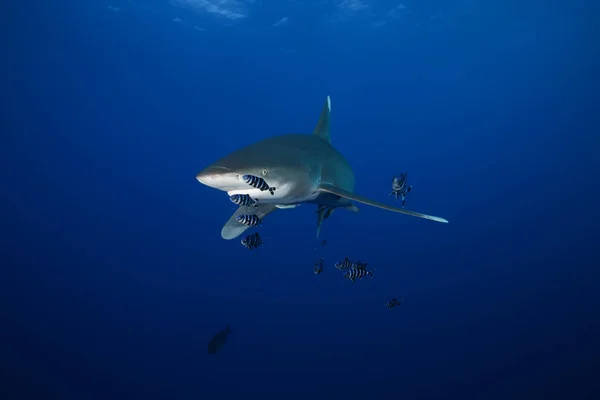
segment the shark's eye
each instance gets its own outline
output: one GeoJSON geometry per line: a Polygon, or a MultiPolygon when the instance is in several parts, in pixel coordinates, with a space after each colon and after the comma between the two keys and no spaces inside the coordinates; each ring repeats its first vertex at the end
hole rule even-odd
{"type": "Polygon", "coordinates": [[[262,169],[262,175],[265,176],[268,174],[268,170],[266,169],[262,169]]]}

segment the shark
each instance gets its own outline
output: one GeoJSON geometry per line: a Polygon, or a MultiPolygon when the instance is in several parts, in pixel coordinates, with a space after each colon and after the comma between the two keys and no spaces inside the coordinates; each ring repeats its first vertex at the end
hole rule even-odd
{"type": "Polygon", "coordinates": [[[358,213],[358,208],[354,203],[360,203],[393,212],[443,223],[449,223],[446,219],[388,205],[354,193],[355,179],[351,166],[342,154],[333,147],[330,135],[331,98],[327,95],[318,122],[312,134],[286,134],[272,137],[250,144],[231,153],[204,168],[196,175],[196,179],[204,185],[225,192],[230,196],[248,194],[256,203],[239,206],[222,228],[221,235],[222,239],[231,240],[241,235],[250,227],[238,222],[237,217],[241,215],[257,215],[261,221],[275,210],[293,208],[303,204],[317,204],[317,238],[320,233],[323,221],[329,217],[334,210],[339,208],[358,213]],[[251,186],[244,180],[245,175],[262,178],[273,190],[264,190],[251,186]]]}

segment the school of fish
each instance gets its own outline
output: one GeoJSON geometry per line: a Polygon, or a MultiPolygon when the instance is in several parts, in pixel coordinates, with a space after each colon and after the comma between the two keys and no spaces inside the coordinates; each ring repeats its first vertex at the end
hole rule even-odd
{"type": "MultiPolygon", "coordinates": [[[[347,257],[334,263],[334,268],[344,273],[342,277],[352,282],[367,277],[373,279],[373,269],[367,269],[367,262],[357,261],[353,261],[347,257]]],[[[401,199],[402,205],[404,207],[408,193],[412,190],[412,186],[408,184],[407,173],[402,173],[392,179],[392,190],[389,196],[394,195],[396,200],[401,199]]],[[[274,194],[276,188],[270,186],[263,178],[252,175],[244,175],[242,178],[245,183],[254,188],[274,194]]],[[[254,233],[241,238],[241,245],[250,250],[258,248],[263,245],[263,240],[259,233],[254,233]]],[[[248,194],[235,194],[229,197],[233,203],[239,206],[257,206],[259,199],[254,199],[248,194]]],[[[236,217],[238,223],[251,227],[258,227],[261,223],[261,218],[253,214],[243,214],[236,217]]],[[[313,270],[315,275],[321,274],[324,269],[324,258],[321,258],[314,263],[313,270]]],[[[391,309],[397,307],[404,301],[398,300],[394,297],[386,303],[386,308],[391,309]]],[[[329,217],[333,209],[322,205],[317,212],[323,212],[325,219],[329,217]]],[[[321,245],[325,245],[327,240],[322,240],[321,245]]]]}
{"type": "MultiPolygon", "coordinates": [[[[373,279],[373,275],[374,269],[367,269],[368,263],[361,261],[354,261],[346,257],[334,263],[334,268],[344,273],[342,277],[352,282],[367,277],[373,279]]],[[[403,208],[406,201],[406,197],[413,187],[407,183],[407,173],[402,173],[401,175],[393,178],[392,185],[392,191],[389,195],[394,195],[396,200],[400,197],[403,208]]],[[[226,341],[231,331],[228,324],[225,329],[217,333],[208,344],[208,354],[214,354],[222,348],[226,341]]],[[[244,175],[241,179],[251,187],[264,191],[268,191],[273,195],[276,189],[275,187],[271,187],[263,178],[251,175],[244,175]]],[[[252,250],[263,246],[263,240],[258,232],[243,237],[240,241],[243,247],[252,250]]],[[[230,201],[239,206],[257,206],[259,199],[254,199],[248,194],[235,194],[229,197],[230,201]]],[[[242,214],[235,217],[238,223],[251,227],[256,227],[261,225],[261,218],[254,214],[242,214]]],[[[314,264],[313,269],[314,275],[320,275],[324,269],[324,258],[320,258],[314,264]]],[[[404,302],[394,297],[385,303],[385,307],[389,309],[393,309],[398,307],[404,302]]],[[[316,211],[324,214],[323,219],[328,218],[333,210],[333,208],[322,206],[316,211]]],[[[325,246],[327,243],[326,239],[320,241],[321,246],[325,246]]]]}

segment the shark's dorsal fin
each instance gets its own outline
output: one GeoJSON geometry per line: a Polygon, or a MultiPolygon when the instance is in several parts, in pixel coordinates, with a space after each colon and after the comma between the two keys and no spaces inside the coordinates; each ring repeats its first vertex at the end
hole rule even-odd
{"type": "Polygon", "coordinates": [[[326,100],[324,105],[318,122],[313,133],[315,135],[317,135],[329,143],[331,143],[330,136],[330,121],[331,105],[331,101],[330,96],[327,96],[326,100]]]}
{"type": "Polygon", "coordinates": [[[326,183],[321,183],[317,189],[321,192],[325,192],[333,194],[355,201],[390,211],[404,214],[426,219],[432,220],[437,222],[448,223],[446,219],[434,216],[424,214],[387,205],[349,192],[326,183]]]}
{"type": "Polygon", "coordinates": [[[228,240],[235,239],[244,233],[249,227],[238,222],[236,218],[238,215],[247,214],[251,215],[252,213],[262,219],[273,211],[277,209],[276,205],[272,204],[259,204],[256,206],[240,206],[234,213],[223,227],[221,233],[222,238],[228,240]]]}

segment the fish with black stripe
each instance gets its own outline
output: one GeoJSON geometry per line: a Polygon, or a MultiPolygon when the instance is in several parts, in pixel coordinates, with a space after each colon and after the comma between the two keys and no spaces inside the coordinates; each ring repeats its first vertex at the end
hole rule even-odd
{"type": "Polygon", "coordinates": [[[400,306],[403,302],[403,300],[397,300],[396,297],[394,297],[386,303],[386,307],[389,309],[391,309],[400,306]]]}
{"type": "Polygon", "coordinates": [[[255,234],[248,235],[242,239],[241,240],[241,244],[245,247],[250,250],[260,247],[263,243],[262,239],[258,233],[253,233],[255,234]]]}
{"type": "Polygon", "coordinates": [[[243,214],[238,216],[237,215],[236,220],[240,223],[247,226],[252,227],[258,226],[261,222],[261,217],[260,219],[257,215],[251,214],[243,214]]]}
{"type": "Polygon", "coordinates": [[[397,202],[399,196],[401,196],[402,206],[403,207],[405,206],[406,198],[407,194],[412,190],[412,186],[408,184],[407,179],[407,173],[401,173],[400,176],[393,178],[392,187],[392,192],[388,195],[394,195],[397,202]]]}
{"type": "Polygon", "coordinates": [[[272,195],[274,195],[275,187],[270,187],[266,182],[264,179],[254,175],[250,175],[246,174],[248,175],[243,175],[242,178],[244,182],[251,186],[260,190],[260,191],[264,191],[268,190],[271,194],[272,195]]]}
{"type": "Polygon", "coordinates": [[[235,194],[229,197],[229,199],[235,204],[241,206],[248,206],[252,205],[257,206],[257,199],[252,199],[250,195],[248,194],[235,194]]]}
{"type": "Polygon", "coordinates": [[[346,257],[342,260],[337,262],[334,264],[335,268],[341,271],[344,271],[349,269],[352,267],[353,263],[351,260],[346,257]]]}
{"type": "Polygon", "coordinates": [[[365,269],[352,268],[348,270],[344,276],[344,278],[351,280],[353,282],[357,279],[361,279],[366,276],[373,278],[373,274],[372,271],[369,271],[365,269]]]}

